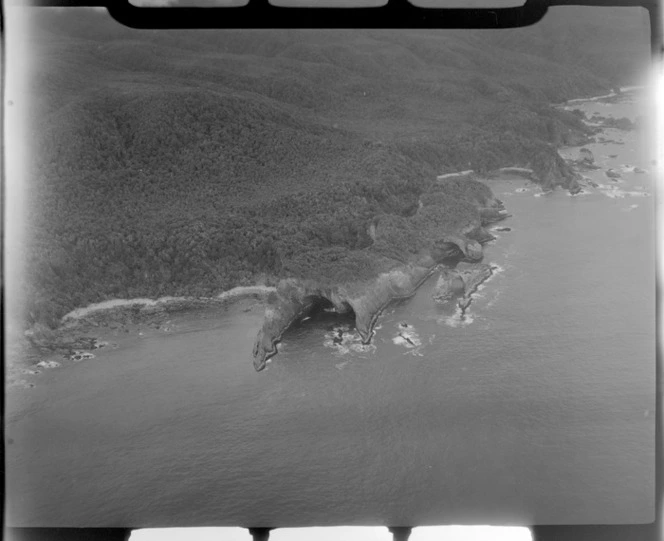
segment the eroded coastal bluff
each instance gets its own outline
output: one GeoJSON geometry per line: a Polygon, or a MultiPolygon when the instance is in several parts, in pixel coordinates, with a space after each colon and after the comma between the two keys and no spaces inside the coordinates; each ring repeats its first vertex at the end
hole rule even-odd
{"type": "MultiPolygon", "coordinates": [[[[253,352],[254,367],[258,371],[264,369],[268,360],[277,353],[277,344],[286,330],[313,310],[327,308],[342,313],[354,313],[356,328],[364,343],[369,343],[372,337],[374,324],[381,311],[393,300],[411,296],[439,265],[453,266],[462,261],[476,263],[483,259],[483,244],[495,238],[484,227],[509,216],[502,202],[496,198],[487,186],[473,179],[440,179],[432,189],[421,196],[418,210],[411,217],[380,216],[369,225],[369,232],[374,244],[363,254],[375,260],[373,268],[380,270],[373,276],[361,277],[357,279],[323,283],[312,279],[290,278],[282,280],[273,294],[268,298],[263,325],[257,336],[253,352]]],[[[330,261],[332,265],[342,263],[330,261]]]]}

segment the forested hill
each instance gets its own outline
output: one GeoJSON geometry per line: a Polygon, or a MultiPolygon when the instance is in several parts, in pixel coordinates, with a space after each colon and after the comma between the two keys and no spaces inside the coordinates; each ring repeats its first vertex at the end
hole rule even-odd
{"type": "MultiPolygon", "coordinates": [[[[367,227],[382,215],[410,216],[437,174],[462,169],[488,170],[502,166],[523,165],[549,171],[556,162],[555,146],[571,141],[585,130],[576,116],[552,109],[548,104],[574,97],[601,94],[614,87],[634,83],[635,65],[644,65],[649,51],[642,12],[622,9],[558,8],[533,28],[499,31],[354,30],[338,31],[142,31],[123,28],[102,11],[84,9],[34,10],[33,55],[30,84],[32,149],[28,251],[29,321],[55,325],[63,314],[78,306],[111,298],[169,295],[211,295],[233,286],[283,277],[320,275],[328,261],[349,261],[349,274],[363,272],[356,264],[372,242],[367,227]]],[[[452,199],[447,202],[452,214],[466,203],[452,199]]]]}

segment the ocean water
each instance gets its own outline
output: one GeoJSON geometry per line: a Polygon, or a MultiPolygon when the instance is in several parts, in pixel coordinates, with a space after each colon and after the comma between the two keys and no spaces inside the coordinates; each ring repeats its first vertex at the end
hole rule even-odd
{"type": "MultiPolygon", "coordinates": [[[[411,298],[392,305],[381,315],[372,345],[362,347],[350,320],[322,312],[287,332],[277,355],[262,373],[253,372],[251,347],[262,318],[261,306],[246,302],[224,314],[207,310],[176,317],[170,333],[152,331],[133,334],[75,366],[43,371],[34,389],[15,390],[8,403],[7,438],[8,519],[11,525],[56,526],[169,526],[493,523],[531,524],[647,522],[653,518],[655,402],[654,206],[650,173],[635,173],[632,167],[652,168],[639,133],[610,130],[610,138],[625,142],[588,145],[603,170],[584,173],[601,186],[573,197],[562,191],[544,195],[523,180],[497,182],[491,186],[513,216],[496,226],[512,228],[486,247],[485,260],[498,270],[478,291],[465,317],[435,304],[431,297],[435,275],[411,298]],[[612,182],[602,171],[608,167],[623,171],[621,182],[612,182]]],[[[574,107],[616,116],[635,116],[636,105],[585,102],[574,107]]]]}

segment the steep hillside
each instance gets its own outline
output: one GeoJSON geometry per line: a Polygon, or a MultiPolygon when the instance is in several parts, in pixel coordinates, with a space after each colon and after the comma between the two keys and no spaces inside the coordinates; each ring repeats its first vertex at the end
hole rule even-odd
{"type": "MultiPolygon", "coordinates": [[[[394,261],[407,260],[412,226],[398,226],[415,215],[422,195],[431,192],[436,175],[465,168],[483,172],[503,166],[532,166],[545,186],[568,185],[571,178],[554,147],[584,138],[587,130],[576,116],[551,108],[548,104],[579,96],[603,93],[633,77],[623,47],[640,60],[647,56],[647,38],[615,10],[608,19],[581,10],[528,29],[500,31],[140,31],[123,28],[102,12],[80,9],[52,11],[44,8],[35,14],[33,42],[35,55],[31,80],[33,161],[31,167],[28,261],[28,321],[56,325],[62,315],[77,306],[118,297],[173,295],[210,295],[237,285],[297,277],[332,283],[346,276],[371,276],[394,261]],[[378,244],[369,232],[378,226],[378,244]],[[589,39],[589,30],[602,39],[589,39]]],[[[463,187],[440,198],[449,231],[469,211],[463,187]]]]}

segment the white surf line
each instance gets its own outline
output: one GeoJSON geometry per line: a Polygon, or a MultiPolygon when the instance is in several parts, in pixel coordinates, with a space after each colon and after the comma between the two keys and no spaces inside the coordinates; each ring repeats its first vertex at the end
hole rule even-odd
{"type": "Polygon", "coordinates": [[[647,88],[643,85],[635,85],[629,86],[619,87],[620,94],[612,91],[611,93],[604,95],[597,96],[586,98],[579,98],[568,100],[564,103],[577,103],[591,101],[595,101],[600,100],[606,98],[614,97],[624,93],[629,93],[647,88]]]}
{"type": "Polygon", "coordinates": [[[146,306],[154,306],[165,303],[179,301],[189,300],[192,298],[182,297],[175,297],[168,296],[155,299],[146,298],[124,299],[114,299],[91,304],[85,307],[75,309],[66,314],[62,317],[62,321],[73,319],[79,319],[87,316],[93,313],[101,311],[111,310],[115,308],[137,305],[146,306]]]}
{"type": "Polygon", "coordinates": [[[239,286],[223,292],[216,297],[219,299],[224,299],[253,294],[259,293],[270,293],[276,291],[276,287],[272,286],[255,285],[253,286],[239,286]]]}
{"type": "Polygon", "coordinates": [[[468,176],[474,172],[474,170],[464,170],[466,171],[462,171],[444,174],[443,175],[439,175],[436,177],[438,181],[444,180],[449,178],[458,177],[468,176]]]}
{"type": "Polygon", "coordinates": [[[325,333],[324,338],[323,346],[332,349],[335,356],[344,356],[352,352],[359,353],[371,353],[375,352],[376,348],[375,344],[362,344],[362,339],[359,333],[349,325],[345,324],[344,325],[336,326],[332,330],[325,333]]]}
{"type": "Polygon", "coordinates": [[[535,173],[533,169],[515,166],[510,166],[508,167],[502,167],[497,170],[498,172],[508,174],[512,173],[519,174],[525,174],[530,175],[535,173]]]}
{"type": "Polygon", "coordinates": [[[618,94],[614,92],[610,92],[612,93],[604,95],[585,98],[578,98],[569,100],[565,102],[566,104],[575,103],[579,103],[591,101],[595,101],[606,98],[613,97],[617,96],[618,94]]]}
{"type": "Polygon", "coordinates": [[[223,292],[215,297],[182,297],[166,296],[155,299],[145,298],[123,299],[114,299],[91,304],[87,306],[75,309],[64,315],[61,319],[62,322],[69,320],[77,320],[97,312],[111,310],[117,308],[138,305],[146,307],[177,302],[211,299],[230,299],[252,294],[269,293],[275,291],[277,287],[256,285],[254,286],[239,286],[223,292]]]}
{"type": "Polygon", "coordinates": [[[642,90],[646,88],[646,86],[644,85],[635,85],[631,86],[628,86],[620,87],[620,91],[623,93],[627,93],[632,92],[638,90],[642,90]]]}

